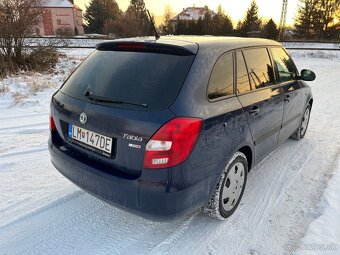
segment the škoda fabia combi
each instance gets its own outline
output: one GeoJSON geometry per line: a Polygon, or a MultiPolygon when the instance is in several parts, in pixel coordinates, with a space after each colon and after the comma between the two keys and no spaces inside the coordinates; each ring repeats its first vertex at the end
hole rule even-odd
{"type": "Polygon", "coordinates": [[[294,63],[280,43],[264,39],[213,37],[167,37],[157,40],[149,38],[145,39],[109,41],[98,44],[95,52],[89,56],[52,97],[51,106],[49,147],[52,163],[64,176],[86,191],[104,200],[142,215],[156,219],[174,218],[203,207],[209,215],[221,219],[229,217],[238,207],[246,186],[247,174],[254,166],[289,137],[300,139],[305,136],[313,103],[311,89],[304,81],[315,80],[315,73],[305,69],[299,73],[294,63]]]}

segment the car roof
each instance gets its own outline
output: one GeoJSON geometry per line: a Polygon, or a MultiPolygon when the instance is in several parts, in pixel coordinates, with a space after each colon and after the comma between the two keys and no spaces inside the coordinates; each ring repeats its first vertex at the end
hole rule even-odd
{"type": "MultiPolygon", "coordinates": [[[[256,46],[282,46],[281,44],[275,41],[266,39],[258,38],[231,37],[213,36],[163,36],[159,39],[155,41],[155,37],[142,37],[123,39],[119,39],[111,41],[111,43],[124,42],[133,42],[162,44],[183,47],[194,52],[196,52],[198,48],[202,49],[206,48],[210,49],[214,48],[218,49],[222,49],[225,51],[241,48],[256,46]]],[[[105,42],[110,44],[110,41],[105,42]]]]}
{"type": "Polygon", "coordinates": [[[159,43],[168,44],[185,47],[191,44],[196,44],[200,47],[218,47],[222,46],[225,48],[233,49],[246,47],[257,46],[282,46],[281,44],[275,41],[267,39],[259,38],[232,37],[222,36],[163,36],[158,40],[156,42],[154,37],[136,38],[133,39],[148,41],[154,41],[155,43],[159,43]]]}
{"type": "Polygon", "coordinates": [[[166,42],[170,43],[172,42],[176,44],[178,42],[196,43],[200,46],[207,46],[220,45],[222,44],[231,48],[236,48],[254,46],[262,45],[266,45],[281,46],[281,44],[275,41],[261,38],[253,38],[237,37],[215,36],[167,36],[159,38],[158,42],[166,42]]]}

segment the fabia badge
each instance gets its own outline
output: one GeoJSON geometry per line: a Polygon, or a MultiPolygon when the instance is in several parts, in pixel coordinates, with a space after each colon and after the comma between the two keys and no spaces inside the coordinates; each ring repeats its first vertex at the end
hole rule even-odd
{"type": "Polygon", "coordinates": [[[87,120],[87,116],[83,111],[80,115],[79,120],[81,124],[85,124],[87,120]]]}

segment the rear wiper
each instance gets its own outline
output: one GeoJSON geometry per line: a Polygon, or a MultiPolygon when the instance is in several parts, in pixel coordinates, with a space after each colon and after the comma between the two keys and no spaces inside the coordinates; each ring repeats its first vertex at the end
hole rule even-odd
{"type": "Polygon", "coordinates": [[[104,97],[102,96],[94,95],[93,92],[89,91],[86,91],[85,94],[86,97],[91,100],[95,102],[111,103],[118,104],[126,104],[138,106],[146,108],[149,106],[145,103],[139,104],[141,103],[137,103],[121,100],[117,100],[109,98],[104,97]]]}

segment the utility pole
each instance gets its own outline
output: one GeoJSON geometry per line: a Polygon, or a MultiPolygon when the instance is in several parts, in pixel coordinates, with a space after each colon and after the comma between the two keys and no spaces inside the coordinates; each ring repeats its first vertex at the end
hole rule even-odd
{"type": "Polygon", "coordinates": [[[287,13],[288,0],[283,0],[282,4],[282,8],[280,21],[279,28],[279,40],[283,40],[284,38],[285,33],[285,29],[287,13]]]}

